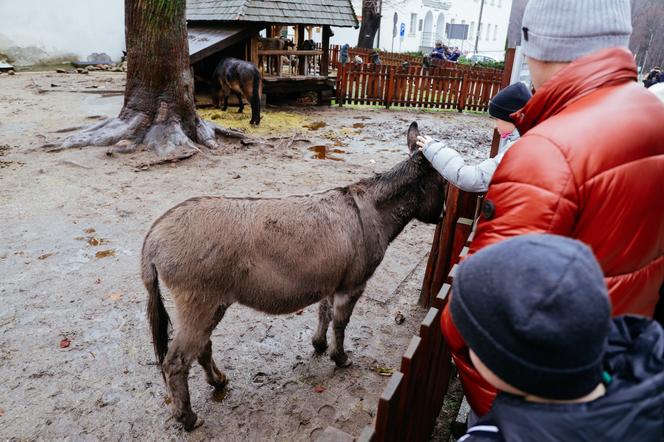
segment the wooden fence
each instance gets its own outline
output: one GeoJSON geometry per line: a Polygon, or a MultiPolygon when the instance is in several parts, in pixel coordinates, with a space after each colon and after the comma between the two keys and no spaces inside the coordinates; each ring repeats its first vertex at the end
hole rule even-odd
{"type": "Polygon", "coordinates": [[[484,111],[488,110],[488,102],[500,89],[502,72],[493,70],[489,71],[452,67],[425,68],[420,66],[401,67],[397,66],[364,64],[360,65],[347,64],[337,70],[336,99],[339,106],[346,104],[379,105],[388,108],[393,106],[465,110],[484,111]]]}

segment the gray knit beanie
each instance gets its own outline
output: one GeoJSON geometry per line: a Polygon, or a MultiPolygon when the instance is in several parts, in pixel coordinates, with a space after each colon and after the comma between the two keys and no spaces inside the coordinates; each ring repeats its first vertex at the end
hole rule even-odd
{"type": "Polygon", "coordinates": [[[556,62],[568,62],[600,50],[612,47],[628,47],[630,36],[632,32],[630,0],[530,0],[524,12],[522,26],[522,45],[526,55],[537,60],[556,62]]]}

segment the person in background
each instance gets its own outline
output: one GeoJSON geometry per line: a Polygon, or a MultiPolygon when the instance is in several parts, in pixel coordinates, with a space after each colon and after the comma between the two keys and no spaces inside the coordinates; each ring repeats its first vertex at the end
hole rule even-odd
{"type": "Polygon", "coordinates": [[[446,54],[447,48],[443,46],[443,44],[441,40],[437,40],[435,44],[435,46],[430,55],[431,59],[438,59],[442,60],[446,58],[446,54]]]}
{"type": "Polygon", "coordinates": [[[358,55],[356,55],[353,60],[353,63],[356,65],[362,65],[363,63],[363,62],[362,58],[358,55]]]}
{"type": "Polygon", "coordinates": [[[448,182],[462,190],[469,192],[486,192],[494,172],[507,151],[520,137],[510,116],[525,106],[531,97],[531,93],[523,83],[519,82],[509,86],[498,93],[489,103],[489,113],[495,122],[495,127],[501,135],[501,145],[497,156],[483,161],[473,166],[467,165],[461,155],[442,141],[434,140],[427,136],[418,136],[417,144],[434,167],[448,182]]]}
{"type": "MultiPolygon", "coordinates": [[[[636,314],[653,318],[664,278],[664,204],[660,204],[664,163],[664,124],[654,115],[664,115],[664,106],[654,95],[637,83],[637,69],[628,45],[632,29],[630,0],[605,0],[598,2],[571,0],[530,0],[525,8],[522,27],[522,45],[536,92],[526,106],[512,116],[521,137],[510,149],[496,169],[485,197],[469,255],[497,242],[528,233],[552,233],[580,240],[591,247],[603,271],[611,300],[613,315],[636,314]]],[[[497,390],[479,375],[468,355],[468,349],[456,327],[460,326],[446,307],[442,315],[442,330],[453,356],[469,404],[479,416],[487,414],[497,390]]]]}
{"type": "Polygon", "coordinates": [[[454,62],[458,61],[459,57],[461,56],[461,52],[459,48],[457,47],[455,47],[453,51],[449,54],[447,59],[452,62],[454,62]]]}
{"type": "Polygon", "coordinates": [[[340,49],[340,62],[342,66],[349,62],[349,44],[345,43],[347,44],[342,45],[340,49]]]}
{"type": "Polygon", "coordinates": [[[381,65],[381,62],[380,57],[378,52],[374,50],[370,54],[370,59],[372,64],[377,65],[381,65]]]}
{"type": "Polygon", "coordinates": [[[648,74],[644,80],[643,79],[644,87],[649,88],[660,81],[659,79],[660,77],[660,68],[658,67],[654,67],[648,74]]]}
{"type": "Polygon", "coordinates": [[[555,235],[528,234],[486,247],[462,263],[454,280],[450,309],[452,316],[469,348],[470,358],[482,377],[499,391],[491,411],[458,441],[596,441],[611,442],[664,440],[664,331],[657,322],[642,317],[624,316],[611,320],[611,308],[603,274],[589,247],[579,241],[555,235]]]}

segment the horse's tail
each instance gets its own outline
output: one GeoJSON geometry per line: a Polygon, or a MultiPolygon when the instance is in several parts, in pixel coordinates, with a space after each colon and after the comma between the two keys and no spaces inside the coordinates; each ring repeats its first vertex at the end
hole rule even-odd
{"type": "MultiPolygon", "coordinates": [[[[152,336],[155,355],[160,366],[164,360],[168,350],[168,329],[170,322],[169,316],[164,306],[159,286],[158,273],[156,268],[151,258],[146,256],[146,248],[144,244],[141,266],[143,282],[148,292],[147,314],[152,336]]],[[[150,240],[146,237],[146,243],[150,240]]]]}

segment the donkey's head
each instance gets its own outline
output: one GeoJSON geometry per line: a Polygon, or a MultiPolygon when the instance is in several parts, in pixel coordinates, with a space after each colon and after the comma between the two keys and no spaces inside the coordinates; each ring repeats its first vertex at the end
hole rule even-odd
{"type": "Polygon", "coordinates": [[[407,140],[410,158],[409,160],[417,169],[418,178],[417,183],[418,188],[416,193],[418,202],[415,217],[420,221],[428,223],[438,223],[442,215],[444,205],[446,181],[431,165],[418,148],[416,144],[416,139],[420,134],[417,123],[413,122],[408,129],[407,140]]]}

